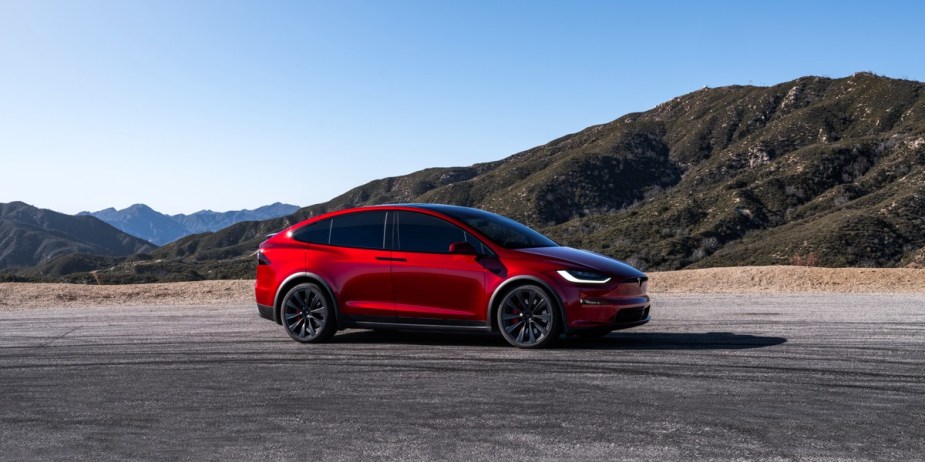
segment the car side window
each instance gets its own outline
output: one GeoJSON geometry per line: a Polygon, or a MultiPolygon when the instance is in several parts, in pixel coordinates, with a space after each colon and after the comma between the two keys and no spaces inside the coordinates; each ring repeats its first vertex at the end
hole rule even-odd
{"type": "Polygon", "coordinates": [[[295,230],[292,235],[293,239],[303,242],[321,244],[329,244],[330,242],[332,219],[326,219],[295,230]]]}
{"type": "Polygon", "coordinates": [[[385,248],[386,212],[361,212],[331,217],[330,244],[339,246],[378,249],[385,248]]]}
{"type": "Polygon", "coordinates": [[[492,251],[480,241],[469,233],[464,231],[466,238],[466,242],[470,243],[476,250],[479,255],[493,255],[492,251]]]}
{"type": "Polygon", "coordinates": [[[485,253],[481,243],[475,238],[460,228],[444,220],[425,214],[410,212],[399,212],[398,217],[398,227],[396,237],[396,250],[405,251],[449,254],[449,244],[460,242],[470,242],[479,253],[485,253]]]}

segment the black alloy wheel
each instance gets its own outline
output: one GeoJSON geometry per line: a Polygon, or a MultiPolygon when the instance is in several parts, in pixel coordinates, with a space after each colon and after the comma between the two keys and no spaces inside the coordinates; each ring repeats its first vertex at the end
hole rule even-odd
{"type": "Polygon", "coordinates": [[[287,293],[282,302],[281,315],[282,323],[287,332],[294,340],[305,343],[321,342],[328,339],[336,333],[336,322],[334,318],[332,305],[322,288],[315,284],[309,283],[303,283],[294,287],[287,293]]]}
{"type": "Polygon", "coordinates": [[[534,285],[524,285],[513,289],[504,296],[497,312],[497,320],[500,332],[507,342],[514,346],[522,348],[540,348],[550,345],[558,338],[561,328],[555,305],[550,295],[541,287],[534,285]]]}

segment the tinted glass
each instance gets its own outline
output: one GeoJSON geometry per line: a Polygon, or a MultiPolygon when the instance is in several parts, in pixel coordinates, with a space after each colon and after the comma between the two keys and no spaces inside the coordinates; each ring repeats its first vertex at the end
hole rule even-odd
{"type": "Polygon", "coordinates": [[[460,242],[470,242],[476,250],[482,252],[481,245],[476,239],[458,227],[438,218],[424,214],[409,212],[400,212],[398,219],[398,232],[396,238],[396,250],[435,253],[449,253],[450,244],[460,242]]]}
{"type": "Polygon", "coordinates": [[[292,237],[296,240],[303,242],[325,244],[329,244],[332,220],[330,219],[326,219],[303,227],[294,231],[292,237]]]}
{"type": "Polygon", "coordinates": [[[469,233],[464,231],[466,237],[466,241],[475,247],[477,253],[481,255],[490,255],[494,253],[480,241],[469,233]]]}
{"type": "Polygon", "coordinates": [[[555,242],[536,231],[520,223],[505,217],[484,211],[459,207],[446,207],[440,209],[441,212],[458,220],[477,230],[494,243],[510,249],[559,246],[555,242]]]}
{"type": "Polygon", "coordinates": [[[352,214],[338,216],[332,218],[330,245],[379,249],[384,248],[384,237],[386,212],[361,212],[352,214]]]}

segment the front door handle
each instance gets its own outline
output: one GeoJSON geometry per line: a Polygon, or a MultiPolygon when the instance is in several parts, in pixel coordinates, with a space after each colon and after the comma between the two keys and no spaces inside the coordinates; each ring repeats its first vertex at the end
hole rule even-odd
{"type": "Polygon", "coordinates": [[[391,261],[404,262],[408,261],[404,258],[390,257],[374,257],[378,260],[383,261],[391,261]]]}

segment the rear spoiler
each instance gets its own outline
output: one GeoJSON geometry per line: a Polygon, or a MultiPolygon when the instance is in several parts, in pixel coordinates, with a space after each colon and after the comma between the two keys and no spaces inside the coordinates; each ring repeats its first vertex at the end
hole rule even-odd
{"type": "Polygon", "coordinates": [[[279,233],[269,233],[271,234],[267,234],[264,240],[259,244],[261,245],[274,236],[279,233]]]}

